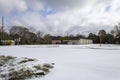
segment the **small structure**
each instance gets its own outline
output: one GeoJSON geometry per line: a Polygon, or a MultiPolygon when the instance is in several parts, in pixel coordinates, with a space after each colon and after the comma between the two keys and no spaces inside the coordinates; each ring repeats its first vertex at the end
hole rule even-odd
{"type": "Polygon", "coordinates": [[[80,39],[80,44],[93,44],[93,40],[89,39],[80,39]]]}
{"type": "Polygon", "coordinates": [[[11,45],[15,45],[15,41],[13,40],[0,40],[0,44],[1,43],[0,45],[11,45]]]}
{"type": "Polygon", "coordinates": [[[93,42],[93,40],[80,38],[78,37],[53,37],[52,40],[52,44],[92,44],[93,42]]]}

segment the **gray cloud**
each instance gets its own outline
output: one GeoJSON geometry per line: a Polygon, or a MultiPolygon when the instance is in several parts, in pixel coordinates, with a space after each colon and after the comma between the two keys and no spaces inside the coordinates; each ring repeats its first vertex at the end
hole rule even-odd
{"type": "Polygon", "coordinates": [[[25,0],[0,0],[0,13],[8,13],[8,14],[13,11],[25,11],[27,8],[27,4],[23,1],[25,0]]]}
{"type": "Polygon", "coordinates": [[[118,23],[120,20],[119,13],[120,15],[120,1],[118,0],[0,0],[0,15],[5,14],[6,14],[7,19],[6,24],[7,22],[7,25],[13,24],[11,25],[20,25],[34,27],[37,31],[39,30],[43,32],[52,34],[53,35],[65,35],[68,31],[69,33],[70,34],[74,34],[79,33],[86,34],[90,32],[97,33],[98,30],[100,29],[104,29],[108,31],[110,31],[114,25],[118,23]],[[52,13],[52,10],[53,10],[54,13],[52,13]],[[50,11],[51,13],[49,13],[49,9],[50,11]],[[43,11],[43,13],[40,12],[43,11]],[[55,9],[55,12],[54,11],[55,9]]]}
{"type": "Polygon", "coordinates": [[[39,11],[45,8],[44,7],[44,6],[42,2],[40,1],[42,0],[33,0],[35,1],[31,0],[24,0],[26,3],[29,9],[33,10],[34,11],[39,11]]]}
{"type": "Polygon", "coordinates": [[[86,4],[89,0],[42,0],[43,3],[48,6],[55,9],[70,9],[71,8],[72,9],[78,7],[76,8],[80,8],[86,4]]]}

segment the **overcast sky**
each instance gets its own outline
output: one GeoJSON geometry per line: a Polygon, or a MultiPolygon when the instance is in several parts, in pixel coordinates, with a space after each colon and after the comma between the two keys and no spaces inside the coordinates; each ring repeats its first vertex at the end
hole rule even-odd
{"type": "MultiPolygon", "coordinates": [[[[35,29],[35,30],[39,31],[39,30],[45,33],[49,33],[53,35],[61,35],[74,34],[80,33],[81,34],[87,34],[91,32],[93,33],[97,33],[99,30],[100,29],[105,29],[106,31],[110,31],[113,27],[115,25],[119,22],[120,22],[120,0],[0,0],[0,16],[4,16],[6,29],[9,29],[11,25],[17,25],[30,27],[34,27],[35,29]]],[[[1,21],[0,23],[1,25],[1,21]]]]}

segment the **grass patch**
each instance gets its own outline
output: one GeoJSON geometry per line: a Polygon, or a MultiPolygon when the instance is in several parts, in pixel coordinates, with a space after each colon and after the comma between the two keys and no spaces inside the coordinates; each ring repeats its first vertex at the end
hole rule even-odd
{"type": "Polygon", "coordinates": [[[24,80],[29,79],[35,77],[33,78],[40,77],[47,75],[50,71],[51,68],[53,68],[53,64],[46,64],[48,63],[41,65],[43,64],[34,64],[35,61],[38,61],[36,59],[22,58],[19,59],[15,57],[9,56],[2,56],[4,55],[0,56],[0,77],[4,79],[5,80],[6,80],[6,76],[8,79],[9,80],[24,80]],[[27,64],[23,64],[26,63],[29,62],[31,62],[27,64]]]}
{"type": "Polygon", "coordinates": [[[13,71],[9,73],[9,80],[24,80],[30,78],[32,78],[34,75],[33,71],[29,69],[23,70],[25,69],[21,69],[18,71],[13,71]]]}
{"type": "Polygon", "coordinates": [[[19,62],[19,64],[25,63],[31,61],[35,61],[35,59],[33,59],[25,58],[25,59],[19,62]]]}
{"type": "Polygon", "coordinates": [[[48,68],[54,68],[53,65],[49,64],[45,63],[47,64],[43,64],[43,67],[48,68]]]}
{"type": "Polygon", "coordinates": [[[38,65],[33,66],[35,69],[40,70],[43,68],[38,64],[38,65]]]}
{"type": "Polygon", "coordinates": [[[1,55],[0,58],[0,66],[2,66],[8,62],[9,61],[13,59],[15,59],[15,57],[9,56],[5,56],[1,55]]]}
{"type": "Polygon", "coordinates": [[[50,72],[49,68],[43,67],[42,70],[47,73],[50,72]]]}

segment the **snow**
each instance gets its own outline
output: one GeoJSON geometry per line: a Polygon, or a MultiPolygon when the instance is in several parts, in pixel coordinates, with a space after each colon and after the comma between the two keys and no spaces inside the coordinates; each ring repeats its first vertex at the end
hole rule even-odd
{"type": "Polygon", "coordinates": [[[98,46],[100,45],[94,44],[90,45],[31,45],[13,46],[0,46],[0,55],[7,55],[19,57],[24,57],[40,59],[38,60],[42,63],[55,63],[54,67],[49,74],[44,77],[40,78],[28,79],[31,80],[69,80],[120,80],[120,45],[114,45],[110,44],[108,45],[104,45],[101,47],[98,46]]]}

